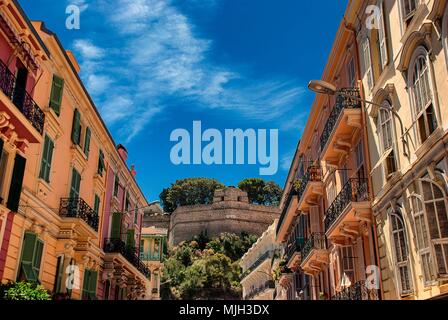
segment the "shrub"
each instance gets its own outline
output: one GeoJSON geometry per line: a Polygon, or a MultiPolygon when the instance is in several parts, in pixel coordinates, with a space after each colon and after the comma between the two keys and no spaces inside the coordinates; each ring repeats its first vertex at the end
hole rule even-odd
{"type": "Polygon", "coordinates": [[[51,300],[51,296],[47,290],[42,286],[35,283],[29,282],[22,282],[14,283],[12,282],[5,285],[0,285],[0,300],[51,300]]]}

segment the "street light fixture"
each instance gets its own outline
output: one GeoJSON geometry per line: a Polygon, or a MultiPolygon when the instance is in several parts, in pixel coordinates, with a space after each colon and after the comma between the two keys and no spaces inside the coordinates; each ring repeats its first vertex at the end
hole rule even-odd
{"type": "Polygon", "coordinates": [[[339,90],[337,90],[336,86],[328,82],[321,80],[313,80],[309,82],[308,89],[318,94],[337,95],[367,104],[378,107],[380,110],[384,110],[390,112],[399,120],[401,132],[401,138],[403,145],[403,155],[408,156],[407,150],[406,131],[403,122],[399,114],[391,107],[387,107],[383,105],[354,96],[350,95],[339,90]]]}

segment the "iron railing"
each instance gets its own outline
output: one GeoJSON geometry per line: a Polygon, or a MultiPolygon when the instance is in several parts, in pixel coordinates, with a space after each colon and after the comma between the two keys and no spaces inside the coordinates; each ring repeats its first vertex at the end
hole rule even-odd
{"type": "Polygon", "coordinates": [[[249,300],[264,292],[269,289],[275,289],[275,282],[272,280],[268,280],[270,281],[267,281],[262,285],[260,287],[256,288],[249,293],[249,294],[245,296],[244,300],[249,300]]]}
{"type": "Polygon", "coordinates": [[[125,242],[120,239],[105,239],[104,246],[104,253],[119,253],[124,257],[137,269],[148,278],[150,277],[150,271],[148,267],[141,261],[136,249],[136,248],[128,246],[125,242]]]}
{"type": "Polygon", "coordinates": [[[251,265],[250,266],[244,273],[242,276],[242,280],[243,279],[256,269],[264,262],[269,259],[272,260],[274,256],[275,252],[271,251],[267,251],[251,265]]]}
{"type": "Polygon", "coordinates": [[[98,232],[99,222],[99,217],[91,207],[81,198],[61,198],[60,204],[59,213],[61,217],[70,218],[77,218],[81,219],[87,223],[92,229],[98,232]]]}
{"type": "Polygon", "coordinates": [[[144,261],[162,261],[163,259],[163,255],[159,254],[147,254],[141,253],[140,255],[140,259],[144,261]]]}
{"type": "Polygon", "coordinates": [[[350,179],[345,185],[342,190],[333,202],[329,208],[326,213],[325,222],[325,228],[327,232],[334,224],[346,209],[350,203],[357,202],[368,201],[370,197],[369,194],[368,179],[350,179]]]}
{"type": "Polygon", "coordinates": [[[378,291],[377,289],[372,289],[367,287],[365,281],[360,281],[347,288],[345,288],[341,291],[335,294],[332,298],[332,300],[379,300],[378,291]]]}
{"type": "Polygon", "coordinates": [[[301,254],[301,251],[304,246],[304,238],[299,238],[294,236],[292,241],[289,242],[287,249],[285,253],[285,260],[289,263],[295,253],[297,253],[301,254]]]}
{"type": "Polygon", "coordinates": [[[290,191],[287,199],[285,203],[281,214],[279,220],[277,227],[277,233],[279,232],[282,225],[286,216],[288,209],[289,205],[291,202],[293,198],[293,197],[297,195],[297,193],[294,189],[294,187],[292,187],[290,191]]]}
{"type": "Polygon", "coordinates": [[[299,203],[300,202],[305,191],[307,187],[310,182],[318,182],[322,181],[322,171],[320,166],[318,165],[311,165],[306,171],[306,172],[303,177],[300,178],[296,181],[298,181],[300,185],[297,191],[298,199],[299,203]]]}
{"type": "MultiPolygon", "coordinates": [[[[320,144],[321,150],[324,150],[327,144],[344,109],[358,109],[362,107],[360,101],[346,97],[341,95],[337,95],[336,99],[336,103],[327,121],[320,139],[320,144]]],[[[342,94],[360,98],[359,88],[345,88],[340,90],[342,94]]]]}
{"type": "Polygon", "coordinates": [[[327,248],[326,237],[324,233],[313,233],[304,246],[301,253],[302,259],[302,261],[305,261],[310,255],[313,250],[324,250],[327,248]]]}
{"type": "Polygon", "coordinates": [[[44,113],[26,90],[25,88],[22,88],[16,85],[16,78],[12,72],[8,68],[4,62],[0,60],[0,88],[6,96],[10,98],[13,103],[28,120],[37,131],[42,135],[44,127],[45,119],[45,115],[44,113]]]}

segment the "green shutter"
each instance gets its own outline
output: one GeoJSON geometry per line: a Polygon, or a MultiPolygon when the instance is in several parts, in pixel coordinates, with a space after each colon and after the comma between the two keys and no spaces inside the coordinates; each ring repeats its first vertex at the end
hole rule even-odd
{"type": "Polygon", "coordinates": [[[59,117],[60,113],[60,109],[62,102],[64,84],[64,80],[55,75],[53,76],[53,80],[50,98],[50,106],[55,112],[59,117]]]}
{"type": "Polygon", "coordinates": [[[39,177],[47,182],[51,181],[50,180],[50,176],[52,160],[54,147],[54,143],[46,134],[45,137],[43,152],[39,177]]]}
{"type": "Polygon", "coordinates": [[[72,172],[72,176],[70,192],[70,197],[71,199],[75,198],[79,198],[80,184],[81,177],[77,170],[73,168],[72,172]]]}
{"type": "Polygon", "coordinates": [[[91,130],[88,126],[86,129],[85,141],[84,146],[84,153],[87,157],[87,158],[89,157],[90,147],[91,134],[91,130]]]}
{"type": "Polygon", "coordinates": [[[99,153],[98,170],[98,175],[99,173],[102,177],[103,172],[105,168],[104,158],[104,154],[102,150],[100,150],[99,153]]]}
{"type": "Polygon", "coordinates": [[[7,204],[7,208],[13,212],[17,212],[19,208],[20,199],[22,188],[24,174],[26,163],[26,159],[18,154],[16,154],[15,162],[12,176],[7,204]]]}
{"type": "Polygon", "coordinates": [[[114,196],[116,197],[118,196],[119,186],[119,181],[118,174],[115,174],[114,189],[114,196]]]}
{"type": "Polygon", "coordinates": [[[84,272],[83,288],[82,293],[82,298],[84,299],[88,299],[90,285],[91,271],[87,269],[85,269],[84,272]]]}
{"type": "Polygon", "coordinates": [[[56,276],[55,280],[54,291],[56,293],[61,293],[61,289],[63,276],[64,272],[64,256],[59,256],[57,262],[56,276]]]}
{"type": "Polygon", "coordinates": [[[94,202],[94,211],[97,216],[99,216],[100,200],[99,196],[97,195],[95,195],[94,202]]]}
{"type": "Polygon", "coordinates": [[[96,293],[98,277],[98,272],[94,271],[92,271],[90,272],[89,291],[90,299],[96,299],[96,293]]]}
{"type": "Polygon", "coordinates": [[[37,240],[34,253],[33,262],[32,261],[33,270],[37,277],[39,276],[41,265],[43,254],[44,243],[40,240],[37,240]]]}
{"type": "Polygon", "coordinates": [[[37,281],[37,276],[34,271],[33,266],[35,251],[37,240],[37,235],[33,233],[26,232],[24,236],[22,248],[21,259],[20,264],[19,281],[23,280],[32,281],[37,281]]]}
{"type": "Polygon", "coordinates": [[[129,248],[135,248],[135,229],[130,229],[127,231],[126,246],[129,248]]]}
{"type": "Polygon", "coordinates": [[[122,216],[121,213],[117,212],[114,212],[112,216],[111,239],[120,239],[121,227],[121,220],[122,216]]]}
{"type": "Polygon", "coordinates": [[[71,139],[72,137],[72,141],[75,145],[79,145],[80,143],[81,131],[80,114],[78,109],[75,109],[74,113],[72,129],[72,134],[71,139]]]}

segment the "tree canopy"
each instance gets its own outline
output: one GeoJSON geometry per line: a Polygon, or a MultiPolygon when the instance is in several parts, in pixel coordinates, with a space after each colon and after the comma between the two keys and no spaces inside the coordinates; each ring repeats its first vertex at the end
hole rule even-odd
{"type": "Polygon", "coordinates": [[[162,294],[164,299],[241,299],[241,294],[240,280],[241,276],[241,269],[238,264],[241,258],[257,240],[257,237],[246,234],[237,235],[233,234],[223,234],[210,240],[204,233],[190,241],[184,242],[171,250],[170,257],[164,262],[164,268],[163,281],[168,284],[169,288],[163,289],[162,294]]]}
{"type": "MultiPolygon", "coordinates": [[[[224,189],[225,185],[214,179],[204,178],[190,178],[176,181],[168,188],[164,189],[160,195],[161,204],[167,213],[172,213],[180,206],[212,204],[215,191],[219,189],[224,189]]],[[[282,190],[275,182],[266,182],[262,179],[257,178],[242,180],[238,185],[240,189],[247,192],[250,203],[269,206],[274,206],[278,205],[281,196],[282,190]]]]}

